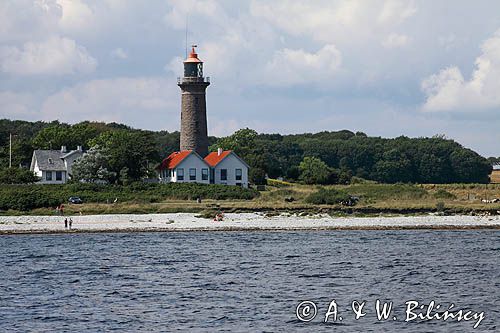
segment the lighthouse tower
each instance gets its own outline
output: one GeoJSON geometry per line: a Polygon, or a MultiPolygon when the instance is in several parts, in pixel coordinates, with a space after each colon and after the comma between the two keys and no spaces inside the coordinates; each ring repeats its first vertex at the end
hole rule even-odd
{"type": "Polygon", "coordinates": [[[180,145],[180,150],[192,150],[197,152],[201,157],[205,157],[208,153],[208,139],[207,128],[206,105],[206,88],[210,85],[209,77],[205,78],[203,75],[203,62],[199,59],[195,49],[196,45],[193,45],[192,50],[188,57],[184,62],[184,76],[178,79],[178,85],[181,89],[182,93],[181,104],[181,122],[180,145]]]}

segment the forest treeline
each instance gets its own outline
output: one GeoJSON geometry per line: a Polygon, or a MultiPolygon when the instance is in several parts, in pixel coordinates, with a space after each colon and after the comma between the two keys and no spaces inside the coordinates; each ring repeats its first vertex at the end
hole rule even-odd
{"type": "MultiPolygon", "coordinates": [[[[392,139],[368,136],[362,132],[340,131],[286,135],[276,134],[260,134],[250,129],[242,129],[227,137],[222,138],[210,137],[210,149],[214,150],[218,147],[235,150],[251,167],[250,176],[255,183],[262,183],[266,174],[271,178],[283,177],[284,179],[323,184],[348,183],[354,177],[386,183],[488,183],[493,164],[500,159],[495,157],[487,159],[455,142],[442,136],[429,138],[410,138],[402,136],[392,139]]],[[[179,149],[179,132],[153,131],[134,129],[126,125],[114,123],[84,122],[73,125],[57,122],[32,122],[2,119],[0,123],[0,170],[8,167],[9,151],[9,134],[13,133],[13,165],[29,167],[33,149],[59,149],[63,145],[72,150],[81,144],[85,150],[97,145],[105,148],[109,155],[109,169],[117,175],[125,174],[129,180],[138,180],[154,173],[154,168],[170,153],[179,149]]]]}

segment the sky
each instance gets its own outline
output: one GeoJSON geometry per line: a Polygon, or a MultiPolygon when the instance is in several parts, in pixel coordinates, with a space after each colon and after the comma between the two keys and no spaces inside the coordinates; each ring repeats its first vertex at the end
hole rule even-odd
{"type": "Polygon", "coordinates": [[[176,78],[181,75],[186,43],[198,45],[198,54],[212,83],[206,92],[209,135],[226,136],[241,128],[248,127],[264,133],[296,133],[343,130],[362,131],[371,136],[394,137],[402,135],[413,137],[444,135],[485,156],[500,156],[500,2],[495,0],[416,1],[390,0],[314,0],[237,0],[0,0],[0,118],[70,122],[74,123],[87,120],[125,123],[136,128],[175,131],[180,127],[180,93],[176,78]]]}

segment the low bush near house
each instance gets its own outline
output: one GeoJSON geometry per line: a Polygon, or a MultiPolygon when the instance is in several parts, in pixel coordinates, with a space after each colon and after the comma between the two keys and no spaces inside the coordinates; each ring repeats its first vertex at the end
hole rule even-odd
{"type": "Polygon", "coordinates": [[[329,204],[331,205],[340,203],[344,201],[348,201],[350,199],[350,195],[346,192],[342,190],[330,189],[326,189],[322,188],[316,192],[312,193],[306,198],[306,202],[314,204],[329,204]]]}

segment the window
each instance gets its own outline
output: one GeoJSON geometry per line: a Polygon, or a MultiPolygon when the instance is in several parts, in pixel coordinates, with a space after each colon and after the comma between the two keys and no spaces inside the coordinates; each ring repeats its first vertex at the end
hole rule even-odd
{"type": "Polygon", "coordinates": [[[56,171],[56,181],[62,181],[62,171],[56,171]]]}
{"type": "Polygon", "coordinates": [[[221,180],[223,181],[227,180],[227,169],[221,169],[221,180]]]}
{"type": "Polygon", "coordinates": [[[46,171],[46,180],[48,181],[52,181],[52,171],[46,171]]]}
{"type": "Polygon", "coordinates": [[[172,177],[172,169],[168,169],[168,177],[172,177]]]}
{"type": "Polygon", "coordinates": [[[236,180],[242,180],[242,169],[237,169],[235,170],[236,180]]]}
{"type": "Polygon", "coordinates": [[[208,170],[207,168],[203,168],[202,171],[202,180],[208,180],[208,176],[209,176],[208,170]]]}
{"type": "Polygon", "coordinates": [[[184,169],[182,168],[178,168],[177,171],[177,180],[184,180],[184,169]]]}
{"type": "Polygon", "coordinates": [[[190,168],[189,171],[189,179],[192,180],[196,180],[196,169],[194,168],[190,168]]]}

